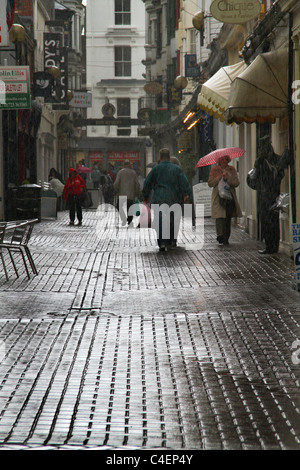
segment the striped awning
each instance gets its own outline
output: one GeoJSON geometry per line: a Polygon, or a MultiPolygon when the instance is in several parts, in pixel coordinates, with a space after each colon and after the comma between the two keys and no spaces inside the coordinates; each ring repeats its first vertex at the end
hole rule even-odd
{"type": "Polygon", "coordinates": [[[242,73],[237,76],[232,85],[228,101],[227,108],[224,114],[226,120],[230,123],[234,122],[238,124],[243,122],[250,123],[275,122],[275,119],[286,115],[288,111],[288,50],[285,48],[259,55],[242,73]]]}
{"type": "Polygon", "coordinates": [[[199,92],[197,103],[202,109],[221,121],[225,121],[224,112],[227,106],[227,102],[229,97],[231,86],[235,78],[247,68],[247,65],[243,62],[239,62],[236,64],[223,67],[207,81],[202,86],[200,94],[199,92]]]}

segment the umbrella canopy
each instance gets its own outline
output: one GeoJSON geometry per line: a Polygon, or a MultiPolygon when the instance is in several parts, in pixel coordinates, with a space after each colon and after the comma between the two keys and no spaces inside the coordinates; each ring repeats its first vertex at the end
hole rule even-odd
{"type": "Polygon", "coordinates": [[[224,156],[229,155],[231,159],[241,157],[245,152],[246,151],[238,147],[229,147],[231,148],[227,148],[217,149],[206,155],[199,160],[195,167],[201,167],[211,165],[217,163],[217,162],[219,158],[224,156]]]}
{"type": "Polygon", "coordinates": [[[87,167],[80,166],[75,170],[79,173],[90,173],[92,170],[91,169],[87,167]]]}

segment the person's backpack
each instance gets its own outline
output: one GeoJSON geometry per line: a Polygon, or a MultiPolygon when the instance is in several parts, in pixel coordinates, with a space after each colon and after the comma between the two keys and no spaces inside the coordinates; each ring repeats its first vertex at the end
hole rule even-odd
{"type": "Polygon", "coordinates": [[[91,195],[85,188],[80,195],[79,198],[80,205],[84,208],[86,208],[86,209],[92,206],[93,204],[92,197],[91,199],[91,195]]]}
{"type": "Polygon", "coordinates": [[[103,191],[107,193],[108,192],[113,188],[113,183],[112,179],[110,175],[105,175],[105,180],[103,186],[103,191]]]}

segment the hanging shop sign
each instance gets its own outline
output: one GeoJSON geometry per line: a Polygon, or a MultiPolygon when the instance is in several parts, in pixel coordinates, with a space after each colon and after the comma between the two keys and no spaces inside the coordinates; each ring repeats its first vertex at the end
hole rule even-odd
{"type": "Polygon", "coordinates": [[[178,88],[177,88],[174,86],[169,86],[168,89],[168,102],[170,107],[172,107],[176,106],[180,104],[182,99],[182,89],[178,88]]]}
{"type": "Polygon", "coordinates": [[[57,137],[57,149],[60,150],[66,150],[68,147],[68,134],[66,133],[59,133],[57,137]]]}
{"type": "Polygon", "coordinates": [[[27,109],[31,108],[30,83],[30,75],[29,66],[0,66],[0,109],[27,109]]]}
{"type": "Polygon", "coordinates": [[[239,24],[245,23],[254,19],[258,16],[261,10],[261,4],[259,0],[214,0],[210,7],[210,11],[213,17],[219,21],[224,23],[239,24]]]}
{"type": "Polygon", "coordinates": [[[71,106],[74,108],[87,108],[92,107],[92,93],[88,92],[76,91],[72,91],[73,97],[69,104],[71,106]]]}
{"type": "Polygon", "coordinates": [[[300,224],[296,223],[292,224],[292,236],[293,242],[294,262],[295,267],[296,283],[296,287],[299,292],[300,290],[300,224]]]}
{"type": "Polygon", "coordinates": [[[149,122],[151,118],[152,110],[151,108],[141,108],[138,112],[137,117],[143,122],[149,122]]]}
{"type": "Polygon", "coordinates": [[[54,84],[54,80],[52,75],[47,72],[41,71],[39,72],[35,72],[33,75],[33,95],[36,97],[40,96],[45,97],[50,97],[52,93],[54,84]]]}
{"type": "Polygon", "coordinates": [[[144,91],[148,94],[153,95],[157,95],[161,93],[162,93],[162,85],[158,82],[149,82],[144,85],[144,91]]]}
{"type": "Polygon", "coordinates": [[[44,67],[45,71],[50,71],[52,67],[59,69],[59,77],[55,79],[55,82],[51,96],[44,101],[59,105],[68,104],[67,96],[68,88],[68,49],[62,46],[62,37],[60,33],[44,33],[44,67]]]}
{"type": "Polygon", "coordinates": [[[105,117],[113,117],[116,111],[116,109],[114,105],[110,103],[105,103],[102,108],[102,112],[105,117]]]}
{"type": "Polygon", "coordinates": [[[200,68],[198,64],[197,63],[197,55],[195,54],[186,54],[185,57],[185,77],[190,78],[195,78],[200,76],[200,68]]]}

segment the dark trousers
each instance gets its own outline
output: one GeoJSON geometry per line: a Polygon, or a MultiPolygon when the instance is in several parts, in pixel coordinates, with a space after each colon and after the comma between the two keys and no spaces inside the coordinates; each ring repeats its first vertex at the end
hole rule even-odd
{"type": "Polygon", "coordinates": [[[216,221],[216,227],[217,239],[223,240],[224,242],[228,242],[231,232],[231,217],[228,217],[224,218],[217,218],[216,221]]]}
{"type": "Polygon", "coordinates": [[[134,203],[134,201],[130,199],[127,198],[126,208],[127,212],[127,214],[126,215],[124,202],[120,204],[119,198],[118,197],[117,205],[117,209],[118,209],[122,224],[122,225],[126,225],[126,220],[129,226],[130,225],[133,219],[133,217],[132,215],[128,215],[129,209],[134,203]]]}
{"type": "Polygon", "coordinates": [[[264,239],[266,246],[266,250],[271,253],[275,253],[278,252],[280,239],[280,233],[279,214],[275,211],[270,210],[262,213],[261,212],[262,234],[262,238],[264,239]]]}
{"type": "Polygon", "coordinates": [[[82,220],[82,208],[77,196],[69,195],[68,197],[68,201],[69,211],[70,221],[73,222],[75,221],[75,214],[77,214],[77,218],[80,223],[82,220]]]}
{"type": "Polygon", "coordinates": [[[169,215],[166,216],[162,211],[158,211],[158,225],[155,221],[154,225],[157,233],[157,240],[158,246],[168,246],[173,244],[177,242],[177,238],[181,219],[181,214],[175,214],[171,211],[169,215]],[[169,238],[166,238],[166,234],[163,233],[166,231],[166,224],[169,224],[169,238]],[[165,228],[163,231],[163,227],[165,228]]]}
{"type": "Polygon", "coordinates": [[[235,206],[233,201],[228,201],[227,205],[226,206],[226,217],[224,218],[217,218],[216,221],[216,227],[217,239],[222,242],[227,244],[231,233],[231,219],[233,211],[235,206]]]}

